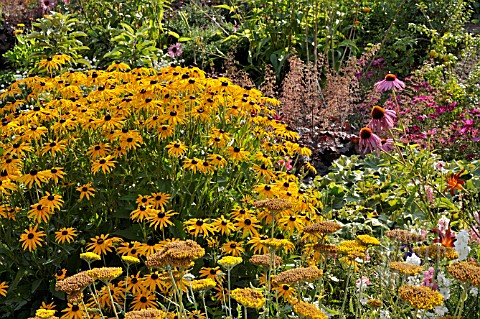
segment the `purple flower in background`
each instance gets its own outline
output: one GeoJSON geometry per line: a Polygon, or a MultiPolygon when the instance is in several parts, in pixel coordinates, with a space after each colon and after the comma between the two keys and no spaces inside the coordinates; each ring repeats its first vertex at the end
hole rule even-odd
{"type": "Polygon", "coordinates": [[[182,53],[183,52],[181,48],[181,44],[179,43],[178,43],[171,45],[168,49],[168,53],[171,58],[174,58],[180,56],[182,53]]]}
{"type": "Polygon", "coordinates": [[[378,132],[383,132],[381,131],[387,130],[394,127],[394,122],[396,118],[396,112],[393,110],[387,110],[379,106],[374,106],[371,111],[371,116],[372,118],[368,125],[372,129],[378,132]]]}
{"type": "Polygon", "coordinates": [[[404,89],[405,87],[405,83],[397,78],[394,74],[386,74],[385,79],[375,83],[375,86],[379,91],[384,92],[388,91],[392,89],[400,91],[404,89]]]}
{"type": "Polygon", "coordinates": [[[41,0],[40,5],[44,14],[53,10],[56,3],[55,4],[55,0],[41,0]]]}

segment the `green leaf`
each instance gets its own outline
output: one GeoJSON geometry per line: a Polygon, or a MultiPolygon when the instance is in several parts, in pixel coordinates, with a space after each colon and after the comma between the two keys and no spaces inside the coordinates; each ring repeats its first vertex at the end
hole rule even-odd
{"type": "Polygon", "coordinates": [[[180,37],[179,39],[178,37],[178,42],[187,42],[192,40],[192,38],[188,37],[180,37]]]}
{"type": "Polygon", "coordinates": [[[121,22],[123,23],[120,23],[121,26],[131,34],[133,34],[131,35],[135,34],[135,32],[133,28],[129,25],[125,23],[121,22]]]}
{"type": "Polygon", "coordinates": [[[90,62],[82,58],[83,59],[79,59],[75,60],[76,63],[83,64],[87,66],[89,68],[91,68],[91,66],[90,62]]]}
{"type": "Polygon", "coordinates": [[[31,292],[33,293],[37,290],[41,283],[42,283],[43,279],[38,279],[34,281],[31,284],[31,292]]]}
{"type": "Polygon", "coordinates": [[[232,9],[232,7],[231,7],[226,4],[222,4],[220,5],[216,5],[212,7],[217,8],[225,9],[231,11],[232,9]]]}
{"type": "Polygon", "coordinates": [[[171,31],[167,31],[167,34],[172,36],[178,39],[180,38],[180,35],[178,33],[171,31]]]}
{"type": "Polygon", "coordinates": [[[231,35],[229,36],[219,42],[224,43],[233,39],[238,39],[238,36],[236,35],[231,35]]]}
{"type": "Polygon", "coordinates": [[[39,32],[33,31],[35,32],[31,32],[31,33],[26,35],[25,38],[28,39],[37,39],[41,37],[41,33],[39,32]]]}

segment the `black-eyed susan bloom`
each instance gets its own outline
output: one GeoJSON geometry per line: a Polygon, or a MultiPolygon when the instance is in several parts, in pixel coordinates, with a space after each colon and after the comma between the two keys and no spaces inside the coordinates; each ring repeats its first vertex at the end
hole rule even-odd
{"type": "Polygon", "coordinates": [[[136,257],[139,255],[140,251],[140,242],[134,241],[132,242],[124,242],[119,245],[116,249],[117,253],[123,256],[129,256],[136,257]]]}
{"type": "Polygon", "coordinates": [[[157,229],[162,230],[167,227],[173,225],[173,222],[169,219],[173,216],[179,214],[170,210],[168,211],[159,211],[156,215],[152,215],[147,218],[150,223],[150,227],[157,229]]]}
{"type": "Polygon", "coordinates": [[[65,279],[67,273],[67,269],[63,268],[59,268],[55,273],[55,275],[54,275],[56,279],[57,280],[61,280],[65,279]]]}
{"type": "Polygon", "coordinates": [[[238,257],[242,255],[240,254],[243,254],[245,250],[242,246],[243,243],[241,242],[230,241],[222,245],[221,249],[222,251],[235,257],[238,257]]]}
{"type": "Polygon", "coordinates": [[[130,70],[130,66],[127,64],[123,62],[119,61],[116,61],[109,66],[108,66],[107,70],[108,72],[113,71],[122,71],[120,72],[128,71],[130,70]]]}
{"type": "Polygon", "coordinates": [[[35,220],[35,222],[39,223],[43,221],[43,222],[47,223],[52,215],[54,214],[54,211],[43,205],[39,203],[31,205],[31,209],[28,212],[28,218],[31,219],[35,220]]]}
{"type": "Polygon", "coordinates": [[[79,193],[80,191],[80,199],[81,201],[84,197],[88,200],[90,200],[90,197],[94,197],[95,195],[96,190],[92,187],[91,188],[91,183],[89,183],[81,186],[76,189],[79,193]]]}
{"type": "Polygon", "coordinates": [[[68,303],[66,308],[61,311],[66,313],[60,318],[67,319],[82,319],[85,317],[86,313],[84,310],[83,306],[80,305],[82,304],[72,303],[68,303]]]}
{"type": "Polygon", "coordinates": [[[48,58],[40,60],[37,65],[38,69],[41,70],[45,70],[49,73],[51,74],[52,72],[60,69],[62,65],[59,60],[55,59],[52,58],[54,57],[48,57],[48,58]]]}
{"type": "Polygon", "coordinates": [[[55,303],[53,302],[52,302],[48,304],[44,301],[42,301],[42,303],[39,308],[42,309],[50,310],[54,310],[56,307],[55,303]]]}
{"type": "Polygon", "coordinates": [[[41,198],[39,202],[39,204],[47,208],[52,211],[56,209],[60,210],[64,201],[63,200],[61,195],[57,194],[51,194],[48,192],[46,192],[46,195],[41,198]]]}
{"type": "Polygon", "coordinates": [[[269,184],[258,184],[258,185],[254,187],[254,191],[258,193],[260,198],[265,199],[274,198],[278,192],[277,187],[276,189],[275,185],[269,184]]]}
{"type": "Polygon", "coordinates": [[[283,300],[288,301],[293,297],[295,296],[295,289],[289,285],[285,284],[282,284],[277,287],[274,288],[274,289],[277,293],[278,297],[281,297],[283,300]]]}
{"type": "Polygon", "coordinates": [[[261,236],[252,237],[248,242],[252,249],[255,254],[265,254],[269,253],[269,248],[262,242],[267,239],[268,239],[268,236],[264,235],[259,235],[261,236]]]}
{"type": "Polygon", "coordinates": [[[91,146],[87,153],[92,159],[95,159],[99,157],[105,157],[110,152],[110,148],[109,144],[101,143],[91,146]]]}
{"type": "Polygon", "coordinates": [[[267,183],[271,181],[271,180],[275,178],[275,173],[267,164],[263,163],[260,165],[254,165],[252,166],[252,170],[259,176],[264,178],[267,183]]]}
{"type": "Polygon", "coordinates": [[[35,184],[39,187],[41,187],[42,183],[46,182],[50,176],[51,175],[44,171],[39,171],[35,169],[31,169],[28,173],[20,177],[19,181],[23,183],[25,187],[30,188],[35,184]]]}
{"type": "Polygon", "coordinates": [[[203,234],[204,236],[208,236],[209,234],[213,234],[216,230],[214,225],[212,224],[207,223],[202,219],[193,218],[185,222],[184,221],[185,228],[186,227],[188,232],[194,236],[198,236],[199,234],[203,234]]]}
{"type": "Polygon", "coordinates": [[[5,281],[0,283],[0,295],[4,297],[6,297],[7,293],[7,291],[8,287],[9,287],[5,281]]]}
{"type": "Polygon", "coordinates": [[[156,209],[159,209],[163,210],[169,201],[171,197],[171,195],[167,193],[159,192],[155,193],[152,193],[151,196],[150,204],[156,209]]]}
{"type": "Polygon", "coordinates": [[[223,235],[229,236],[229,235],[236,230],[234,223],[227,219],[222,215],[221,216],[221,217],[214,220],[212,224],[216,229],[216,231],[221,233],[223,235]]]}
{"type": "Polygon", "coordinates": [[[165,147],[168,151],[168,155],[172,157],[179,157],[184,156],[188,148],[183,144],[182,143],[177,141],[174,141],[170,143],[165,147]]]}
{"type": "Polygon", "coordinates": [[[227,152],[229,159],[233,160],[235,162],[239,162],[245,160],[249,155],[250,157],[250,152],[246,151],[242,148],[238,147],[232,147],[234,146],[227,148],[227,152]]]}
{"type": "Polygon", "coordinates": [[[202,160],[197,167],[199,171],[205,174],[213,173],[215,171],[215,167],[207,161],[206,160],[202,160]]]}
{"type": "Polygon", "coordinates": [[[101,169],[104,174],[109,173],[115,166],[116,161],[114,161],[112,156],[108,154],[108,156],[100,158],[99,160],[94,161],[92,166],[91,171],[95,174],[101,169]]]}
{"type": "Polygon", "coordinates": [[[142,194],[138,195],[136,202],[137,205],[149,205],[151,196],[149,195],[140,195],[142,194]]]}
{"type": "Polygon", "coordinates": [[[161,139],[165,139],[169,137],[173,136],[174,132],[174,126],[170,125],[161,125],[158,129],[157,131],[161,139]]]}
{"type": "Polygon", "coordinates": [[[37,249],[37,246],[42,246],[43,239],[41,238],[46,236],[46,235],[43,231],[37,230],[38,225],[35,225],[33,228],[31,224],[28,230],[26,229],[24,233],[20,236],[20,242],[22,242],[22,248],[25,250],[29,250],[30,252],[37,249]]]}
{"type": "Polygon", "coordinates": [[[11,192],[16,190],[17,188],[16,184],[14,183],[9,179],[3,179],[5,180],[0,180],[0,193],[2,194],[9,195],[11,192]]]}
{"type": "Polygon", "coordinates": [[[98,255],[107,254],[107,252],[111,252],[113,248],[113,238],[109,237],[109,234],[102,234],[100,235],[90,239],[91,243],[87,244],[87,251],[91,251],[98,255]]]}
{"type": "Polygon", "coordinates": [[[218,154],[211,154],[207,156],[207,158],[210,162],[210,164],[218,168],[222,168],[226,167],[228,163],[227,162],[224,157],[218,154]]]}
{"type": "Polygon", "coordinates": [[[131,306],[131,310],[138,310],[150,308],[157,308],[156,298],[154,294],[153,294],[148,291],[144,291],[144,292],[137,294],[132,301],[131,306]]]}
{"type": "Polygon", "coordinates": [[[144,286],[151,292],[153,292],[157,289],[160,289],[163,285],[163,279],[160,279],[160,277],[158,271],[151,272],[151,273],[144,276],[143,282],[144,286]]]}
{"type": "Polygon", "coordinates": [[[153,209],[150,205],[139,205],[136,209],[131,212],[130,217],[133,221],[140,222],[141,222],[147,219],[152,216],[156,215],[157,214],[157,210],[153,209]]]}
{"type": "Polygon", "coordinates": [[[222,283],[225,276],[225,275],[218,265],[217,267],[202,267],[199,272],[200,277],[203,278],[207,278],[212,279],[218,282],[218,283],[222,283]]]}
{"type": "MultiPolygon", "coordinates": [[[[131,292],[134,295],[140,294],[144,292],[146,292],[147,288],[144,283],[144,279],[139,271],[137,274],[130,275],[127,279],[127,283],[126,284],[127,288],[127,292],[131,292]]],[[[124,286],[123,283],[122,286],[124,286]]]]}
{"type": "Polygon", "coordinates": [[[248,236],[259,236],[259,234],[257,228],[263,228],[261,227],[263,226],[259,225],[259,220],[255,217],[254,216],[248,217],[243,216],[243,217],[235,219],[235,223],[234,225],[236,229],[243,232],[242,238],[244,238],[248,236]]]}
{"type": "Polygon", "coordinates": [[[200,166],[202,162],[203,161],[195,157],[192,159],[185,159],[184,163],[182,167],[192,171],[194,173],[196,173],[200,166]]]}
{"type": "Polygon", "coordinates": [[[69,243],[71,243],[77,235],[77,231],[75,228],[69,227],[70,228],[63,227],[65,228],[62,228],[58,231],[55,232],[55,239],[58,243],[63,244],[66,242],[69,243]]]}
{"type": "Polygon", "coordinates": [[[49,179],[55,182],[56,183],[58,183],[60,179],[63,179],[66,174],[63,170],[63,167],[54,167],[49,170],[49,179]]]}

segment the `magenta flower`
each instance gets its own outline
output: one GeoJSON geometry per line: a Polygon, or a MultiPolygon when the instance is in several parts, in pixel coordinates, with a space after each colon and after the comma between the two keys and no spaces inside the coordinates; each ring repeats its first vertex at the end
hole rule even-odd
{"type": "Polygon", "coordinates": [[[289,171],[293,169],[292,162],[292,160],[287,158],[287,160],[279,160],[277,163],[277,165],[281,167],[285,167],[287,171],[289,171]]]}
{"type": "Polygon", "coordinates": [[[376,150],[378,155],[379,153],[382,145],[380,137],[373,133],[371,129],[367,127],[365,127],[360,130],[359,136],[360,134],[360,151],[364,154],[368,151],[372,152],[376,150]]]}
{"type": "Polygon", "coordinates": [[[168,49],[168,53],[171,58],[174,58],[180,56],[182,53],[183,52],[181,48],[181,44],[179,43],[178,43],[171,45],[168,49]]]}
{"type": "Polygon", "coordinates": [[[393,110],[387,110],[379,106],[374,106],[371,111],[371,116],[372,118],[368,125],[372,130],[379,132],[393,128],[396,117],[396,112],[393,110]]]}
{"type": "Polygon", "coordinates": [[[384,92],[388,91],[392,89],[400,91],[404,89],[405,87],[405,83],[397,78],[394,74],[386,74],[385,79],[375,83],[375,86],[379,91],[384,92]]]}
{"type": "Polygon", "coordinates": [[[44,14],[48,12],[49,12],[54,9],[55,4],[55,0],[41,0],[40,5],[44,14]]]}
{"type": "Polygon", "coordinates": [[[394,140],[390,138],[388,139],[382,139],[381,142],[381,149],[386,152],[389,153],[393,150],[394,146],[394,140]]]}

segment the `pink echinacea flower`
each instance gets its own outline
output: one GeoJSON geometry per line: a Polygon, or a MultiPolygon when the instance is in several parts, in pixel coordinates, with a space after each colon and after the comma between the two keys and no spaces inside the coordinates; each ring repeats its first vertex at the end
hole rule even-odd
{"type": "Polygon", "coordinates": [[[394,123],[396,118],[396,111],[392,110],[385,109],[379,106],[373,106],[371,113],[372,118],[368,125],[371,129],[380,132],[394,127],[394,123]]]}
{"type": "Polygon", "coordinates": [[[181,48],[181,44],[179,43],[178,43],[171,45],[168,49],[168,53],[171,58],[174,58],[180,56],[182,53],[183,52],[181,48]]]}
{"type": "Polygon", "coordinates": [[[379,91],[384,92],[388,91],[392,89],[400,91],[404,89],[405,87],[405,83],[397,78],[394,74],[387,74],[384,79],[376,83],[375,82],[375,86],[379,91]]]}
{"type": "Polygon", "coordinates": [[[373,133],[371,129],[367,127],[365,127],[361,129],[359,134],[360,138],[360,151],[364,154],[368,151],[372,152],[376,150],[379,155],[382,144],[380,137],[373,133]]]}

